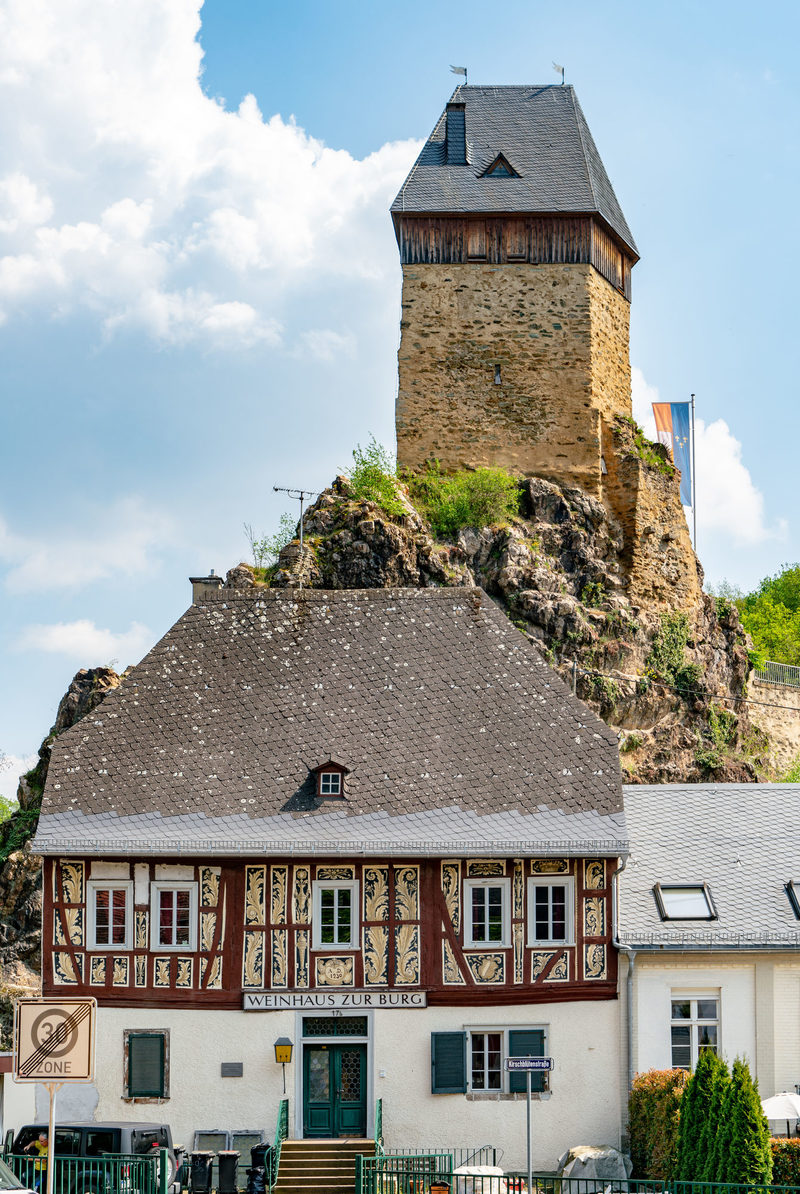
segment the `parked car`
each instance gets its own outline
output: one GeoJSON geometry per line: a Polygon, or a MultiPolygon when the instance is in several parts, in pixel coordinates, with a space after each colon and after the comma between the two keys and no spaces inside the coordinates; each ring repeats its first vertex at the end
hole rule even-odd
{"type": "Polygon", "coordinates": [[[34,1194],[23,1185],[4,1161],[0,1160],[0,1192],[13,1192],[13,1194],[34,1194]]]}
{"type": "MultiPolygon", "coordinates": [[[[179,1194],[175,1181],[179,1163],[168,1124],[123,1121],[79,1122],[56,1124],[54,1154],[57,1164],[60,1160],[85,1159],[85,1166],[69,1164],[62,1167],[70,1172],[67,1179],[62,1178],[60,1184],[63,1194],[106,1194],[106,1186],[115,1194],[135,1194],[137,1183],[131,1169],[112,1175],[112,1165],[97,1164],[105,1159],[110,1162],[117,1156],[134,1157],[151,1155],[155,1150],[168,1149],[167,1188],[179,1194]]],[[[27,1124],[19,1130],[10,1150],[15,1157],[23,1157],[32,1161],[30,1175],[25,1169],[24,1180],[32,1181],[35,1170],[42,1168],[42,1161],[30,1156],[28,1149],[48,1127],[47,1123],[27,1124]]]]}

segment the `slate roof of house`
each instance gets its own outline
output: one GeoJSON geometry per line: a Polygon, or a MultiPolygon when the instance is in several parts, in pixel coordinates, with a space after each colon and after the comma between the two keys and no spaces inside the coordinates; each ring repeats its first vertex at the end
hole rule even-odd
{"type": "Polygon", "coordinates": [[[572,85],[484,86],[459,86],[450,99],[465,102],[468,165],[448,164],[445,145],[446,111],[442,114],[390,209],[395,213],[544,213],[598,214],[638,258],[636,244],[609,179],[572,85]],[[485,171],[501,152],[520,177],[483,177],[485,171]]]}
{"type": "Polygon", "coordinates": [[[505,852],[509,847],[553,853],[620,853],[625,833],[615,735],[564,684],[489,598],[477,588],[354,591],[266,590],[246,594],[219,590],[193,605],[103,704],[54,742],[35,848],[42,853],[119,852],[342,853],[359,845],[387,853],[451,850],[505,852]],[[350,768],[343,801],[317,799],[311,769],[333,756],[350,768]]]}
{"type": "Polygon", "coordinates": [[[800,926],[784,887],[791,879],[800,882],[800,853],[797,834],[800,823],[800,784],[694,785],[625,786],[624,791],[631,854],[620,877],[619,936],[624,944],[656,948],[730,949],[737,945],[755,948],[800,947],[800,926]],[[708,883],[718,915],[715,921],[661,921],[652,888],[656,884],[708,883]]]}

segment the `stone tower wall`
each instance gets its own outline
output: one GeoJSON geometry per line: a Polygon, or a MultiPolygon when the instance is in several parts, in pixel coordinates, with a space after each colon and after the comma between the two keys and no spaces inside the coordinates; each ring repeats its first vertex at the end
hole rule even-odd
{"type": "Polygon", "coordinates": [[[602,422],[630,412],[629,304],[590,264],[404,264],[397,411],[398,463],[414,470],[436,457],[446,469],[498,464],[523,476],[538,475],[600,495],[602,488],[601,452],[602,422]],[[500,384],[495,383],[495,366],[500,365],[500,384]]]}

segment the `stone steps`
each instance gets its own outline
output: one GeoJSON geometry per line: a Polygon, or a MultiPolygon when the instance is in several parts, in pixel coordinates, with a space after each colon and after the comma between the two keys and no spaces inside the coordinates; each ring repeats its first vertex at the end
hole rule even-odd
{"type": "Polygon", "coordinates": [[[358,1154],[374,1156],[375,1148],[374,1140],[348,1138],[340,1140],[287,1140],[282,1144],[277,1180],[272,1194],[354,1194],[355,1184],[355,1158],[358,1154]]]}

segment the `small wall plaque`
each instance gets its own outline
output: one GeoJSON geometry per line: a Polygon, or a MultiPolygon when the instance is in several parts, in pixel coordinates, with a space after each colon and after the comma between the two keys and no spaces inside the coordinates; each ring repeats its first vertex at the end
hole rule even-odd
{"type": "Polygon", "coordinates": [[[243,1062],[221,1062],[221,1077],[243,1077],[243,1062]]]}

